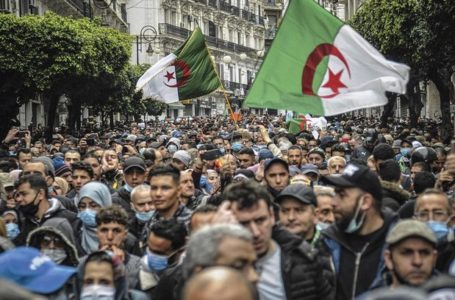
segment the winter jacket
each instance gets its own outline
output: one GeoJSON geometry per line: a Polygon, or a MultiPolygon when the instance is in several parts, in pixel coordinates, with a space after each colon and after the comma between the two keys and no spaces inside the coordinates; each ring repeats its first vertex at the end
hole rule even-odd
{"type": "Polygon", "coordinates": [[[73,231],[71,226],[69,222],[62,218],[52,218],[47,221],[40,227],[32,231],[28,236],[26,245],[35,248],[40,249],[40,244],[42,239],[45,234],[50,234],[54,235],[58,237],[63,241],[64,245],[64,249],[68,257],[62,262],[59,264],[68,266],[77,267],[79,263],[79,259],[75,245],[75,240],[73,231]]]}
{"type": "Polygon", "coordinates": [[[389,231],[398,220],[398,216],[389,209],[384,209],[381,213],[384,220],[383,226],[378,230],[366,236],[360,236],[353,234],[348,234],[342,231],[335,225],[330,227],[326,230],[322,231],[324,235],[320,250],[322,255],[329,255],[335,269],[336,277],[336,295],[335,299],[352,299],[368,290],[374,281],[381,276],[381,272],[385,269],[383,254],[386,246],[385,239],[389,231]],[[360,247],[358,251],[351,249],[354,242],[360,247]]]}
{"type": "Polygon", "coordinates": [[[281,271],[287,300],[324,299],[333,299],[334,293],[334,289],[332,285],[333,279],[333,274],[324,270],[322,261],[318,258],[318,251],[305,241],[289,232],[280,226],[274,226],[272,233],[272,238],[281,247],[281,271]]]}
{"type": "Polygon", "coordinates": [[[131,192],[128,191],[124,188],[126,187],[122,187],[116,191],[113,195],[112,193],[112,203],[121,206],[128,214],[130,220],[135,217],[135,213],[131,206],[131,197],[130,199],[131,192]]]}
{"type": "Polygon", "coordinates": [[[50,198],[52,199],[48,199],[50,206],[48,210],[43,216],[41,220],[37,220],[36,218],[24,218],[22,222],[20,233],[13,241],[16,246],[25,246],[27,237],[30,232],[44,224],[47,221],[53,218],[62,218],[67,220],[71,224],[76,220],[77,216],[76,214],[64,208],[62,204],[55,198],[50,198]]]}
{"type": "Polygon", "coordinates": [[[400,185],[387,181],[381,181],[382,191],[383,192],[382,205],[383,207],[387,207],[396,212],[410,197],[412,195],[408,191],[404,190],[400,185]]]}

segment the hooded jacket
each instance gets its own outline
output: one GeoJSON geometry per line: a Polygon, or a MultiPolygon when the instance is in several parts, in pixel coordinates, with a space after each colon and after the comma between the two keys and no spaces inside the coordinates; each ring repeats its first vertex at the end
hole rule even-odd
{"type": "Polygon", "coordinates": [[[72,266],[76,267],[79,263],[79,259],[75,245],[75,240],[73,231],[71,226],[67,220],[62,218],[52,218],[44,223],[42,226],[32,231],[28,236],[26,245],[35,248],[40,249],[41,240],[44,235],[48,233],[58,236],[65,244],[64,249],[68,257],[60,264],[63,265],[72,266]]]}
{"type": "Polygon", "coordinates": [[[130,220],[135,217],[135,213],[132,208],[131,205],[131,192],[127,191],[125,187],[124,186],[120,188],[113,194],[112,195],[112,203],[121,206],[128,214],[130,220]]]}
{"type": "Polygon", "coordinates": [[[342,276],[337,276],[336,289],[336,295],[335,299],[354,299],[356,295],[361,294],[370,288],[374,281],[381,276],[381,272],[385,269],[385,265],[382,253],[384,252],[386,245],[385,239],[389,231],[398,220],[398,216],[388,209],[381,211],[384,221],[383,227],[368,236],[360,236],[353,234],[347,234],[339,229],[336,225],[330,227],[323,232],[323,243],[321,243],[321,254],[329,256],[334,267],[336,274],[342,276]],[[357,251],[352,249],[352,244],[354,240],[358,240],[356,243],[361,246],[361,250],[357,251]],[[350,274],[350,276],[343,276],[340,274],[350,274]]]}
{"type": "Polygon", "coordinates": [[[381,180],[382,191],[383,193],[382,203],[383,207],[387,207],[394,211],[398,211],[401,206],[409,199],[411,195],[408,191],[404,190],[401,186],[395,183],[381,180]]]}

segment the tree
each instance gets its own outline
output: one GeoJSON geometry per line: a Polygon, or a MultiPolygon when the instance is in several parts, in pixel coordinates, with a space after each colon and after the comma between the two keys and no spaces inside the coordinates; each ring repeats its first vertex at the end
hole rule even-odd
{"type": "Polygon", "coordinates": [[[353,18],[350,23],[382,53],[390,59],[408,64],[411,68],[410,80],[406,96],[413,116],[411,124],[416,125],[421,109],[419,81],[432,80],[437,87],[441,96],[441,108],[444,122],[442,133],[443,140],[449,138],[453,131],[450,118],[448,87],[450,75],[448,71],[453,64],[455,59],[453,38],[451,36],[455,29],[455,2],[448,0],[370,0],[365,2],[353,18]]]}
{"type": "MultiPolygon", "coordinates": [[[[18,109],[20,105],[39,94],[44,95],[48,116],[47,123],[49,130],[46,136],[50,137],[59,98],[64,94],[70,94],[74,96],[72,103],[76,106],[81,103],[93,101],[105,101],[109,98],[108,94],[100,95],[97,91],[100,85],[111,86],[110,82],[116,82],[117,77],[127,67],[130,54],[130,37],[113,29],[103,27],[98,23],[84,19],[75,20],[48,13],[43,16],[33,16],[17,17],[13,15],[0,15],[0,70],[1,82],[0,91],[3,101],[2,105],[18,109]]],[[[8,120],[16,116],[15,109],[7,112],[2,111],[0,116],[8,120]]],[[[6,124],[6,131],[11,124],[6,124]]],[[[5,128],[0,134],[5,135],[5,128]]]]}

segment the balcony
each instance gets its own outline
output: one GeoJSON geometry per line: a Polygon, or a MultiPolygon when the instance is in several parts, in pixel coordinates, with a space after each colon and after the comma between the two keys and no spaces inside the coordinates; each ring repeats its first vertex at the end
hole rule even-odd
{"type": "Polygon", "coordinates": [[[224,11],[225,12],[232,13],[232,6],[228,3],[224,1],[220,1],[220,10],[224,11]]]}
{"type": "MultiPolygon", "coordinates": [[[[256,52],[256,50],[245,46],[214,37],[205,35],[205,39],[208,45],[214,47],[233,52],[238,53],[247,53],[256,52]]],[[[185,39],[189,37],[191,33],[190,30],[173,25],[165,23],[159,23],[159,34],[168,34],[179,37],[185,39]]]]}

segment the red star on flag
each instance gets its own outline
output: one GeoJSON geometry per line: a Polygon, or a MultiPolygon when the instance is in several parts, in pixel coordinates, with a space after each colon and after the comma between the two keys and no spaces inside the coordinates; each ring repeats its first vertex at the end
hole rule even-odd
{"type": "Polygon", "coordinates": [[[172,79],[175,79],[174,74],[174,72],[170,72],[166,71],[167,74],[163,76],[166,77],[168,82],[172,79]]]}
{"type": "Polygon", "coordinates": [[[334,73],[329,67],[329,77],[328,81],[321,87],[328,88],[330,88],[335,94],[339,94],[339,89],[342,88],[346,88],[347,86],[342,82],[340,78],[343,72],[343,69],[341,70],[337,73],[334,73]]]}

